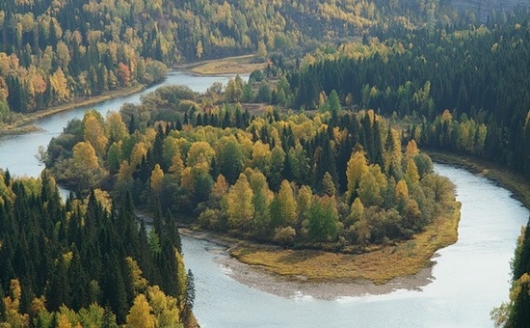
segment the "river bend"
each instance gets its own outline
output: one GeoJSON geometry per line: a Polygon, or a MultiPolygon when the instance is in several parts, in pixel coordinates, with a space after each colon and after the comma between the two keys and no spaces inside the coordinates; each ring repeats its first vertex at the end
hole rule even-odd
{"type": "MultiPolygon", "coordinates": [[[[182,237],[186,266],[193,271],[196,279],[196,301],[194,311],[202,327],[436,327],[493,327],[489,314],[493,307],[508,299],[510,264],[520,227],[526,223],[529,213],[508,191],[479,176],[458,168],[436,164],[435,169],[439,174],[449,177],[457,187],[457,196],[462,205],[458,242],[437,252],[433,259],[436,263],[432,269],[432,281],[420,290],[396,290],[390,294],[356,296],[340,295],[334,300],[319,300],[297,292],[287,298],[272,295],[239,283],[232,278],[229,269],[220,264],[216,259],[224,256],[223,248],[208,242],[182,237]]],[[[42,169],[35,157],[39,146],[47,146],[51,138],[59,135],[70,119],[82,117],[86,108],[80,108],[38,120],[35,125],[44,131],[0,138],[0,168],[8,168],[13,175],[37,177],[42,169]]],[[[203,91],[215,81],[226,82],[228,77],[215,77],[193,76],[180,72],[172,72],[163,84],[186,84],[196,91],[203,91]]],[[[117,110],[124,102],[139,103],[140,94],[116,99],[92,106],[104,115],[111,110],[117,110]]],[[[143,92],[153,91],[154,87],[143,92]]]]}

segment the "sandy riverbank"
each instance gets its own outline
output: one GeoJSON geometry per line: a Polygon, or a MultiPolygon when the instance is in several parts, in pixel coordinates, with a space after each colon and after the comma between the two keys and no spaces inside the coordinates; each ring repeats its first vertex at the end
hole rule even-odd
{"type": "Polygon", "coordinates": [[[423,269],[419,272],[413,275],[404,277],[396,278],[382,285],[376,285],[372,282],[356,280],[350,282],[318,281],[307,281],[302,277],[288,278],[267,272],[264,268],[248,265],[240,262],[236,259],[231,257],[218,257],[217,262],[227,268],[227,274],[237,281],[250,287],[283,297],[292,297],[299,294],[306,296],[310,296],[314,298],[331,300],[343,297],[359,297],[368,294],[375,295],[382,294],[386,294],[398,289],[419,290],[431,282],[433,278],[431,272],[431,268],[423,269]]]}
{"type": "Polygon", "coordinates": [[[218,251],[220,256],[216,258],[217,263],[223,267],[226,274],[235,280],[247,286],[261,290],[265,292],[288,298],[299,295],[310,296],[314,298],[331,300],[343,297],[361,297],[367,294],[375,295],[386,294],[398,289],[419,290],[433,280],[432,273],[432,266],[422,269],[418,273],[408,276],[395,278],[386,283],[378,285],[366,280],[355,279],[350,281],[345,280],[339,281],[321,281],[309,280],[302,276],[286,277],[267,271],[265,267],[245,264],[230,256],[230,251],[236,248],[239,241],[215,236],[207,232],[199,232],[182,229],[181,233],[187,236],[208,241],[227,248],[223,251],[218,251]]]}

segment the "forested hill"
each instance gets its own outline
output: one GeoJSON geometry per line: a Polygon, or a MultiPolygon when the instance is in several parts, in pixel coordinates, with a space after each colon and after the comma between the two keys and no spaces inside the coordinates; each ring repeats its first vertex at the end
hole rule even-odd
{"type": "Polygon", "coordinates": [[[498,16],[502,19],[505,18],[507,12],[511,12],[518,9],[530,7],[530,1],[526,0],[445,0],[450,2],[451,6],[462,12],[472,12],[475,19],[479,22],[485,22],[489,20],[494,19],[498,16]]]}
{"type": "Polygon", "coordinates": [[[336,90],[341,98],[364,108],[373,108],[386,115],[410,116],[425,119],[416,121],[411,133],[421,145],[468,153],[509,166],[530,178],[530,165],[528,154],[530,142],[530,127],[527,114],[530,107],[529,86],[526,73],[530,67],[528,21],[514,24],[489,28],[483,26],[472,30],[459,30],[441,29],[435,32],[395,30],[385,43],[385,49],[363,59],[356,59],[347,53],[338,54],[335,59],[321,61],[300,72],[293,73],[289,79],[290,86],[295,93],[295,105],[311,107],[318,103],[319,92],[330,94],[331,90],[336,90]]]}
{"type": "Polygon", "coordinates": [[[106,91],[129,86],[137,82],[148,84],[164,77],[166,64],[245,53],[258,52],[264,58],[268,51],[285,51],[297,53],[313,49],[322,42],[356,37],[375,29],[385,29],[396,24],[411,27],[437,21],[448,23],[459,18],[458,14],[445,10],[434,1],[376,0],[313,1],[247,0],[243,1],[181,0],[109,0],[105,1],[85,0],[5,0],[0,2],[0,122],[8,120],[9,112],[29,113],[58,103],[71,101],[73,97],[98,95],[106,91]]]}

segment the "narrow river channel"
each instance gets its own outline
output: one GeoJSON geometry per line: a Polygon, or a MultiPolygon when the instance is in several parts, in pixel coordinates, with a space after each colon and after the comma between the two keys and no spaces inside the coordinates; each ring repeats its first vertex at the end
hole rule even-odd
{"type": "MultiPolygon", "coordinates": [[[[493,327],[489,314],[493,307],[508,299],[510,264],[520,227],[526,223],[529,213],[520,202],[513,199],[508,191],[481,177],[461,169],[443,165],[435,165],[435,169],[439,174],[449,177],[457,187],[458,200],[462,203],[462,216],[459,229],[459,239],[456,244],[441,250],[434,257],[435,264],[432,269],[432,282],[419,290],[396,290],[390,294],[353,296],[339,294],[335,300],[319,300],[298,292],[287,298],[273,295],[241,284],[231,277],[230,269],[221,265],[217,259],[224,256],[223,248],[209,242],[183,237],[183,244],[186,266],[193,271],[196,281],[196,301],[194,311],[202,327],[493,327]]],[[[42,169],[35,157],[39,146],[46,146],[51,138],[58,135],[70,119],[82,117],[86,108],[81,108],[38,120],[35,124],[44,131],[23,135],[0,138],[0,168],[8,168],[13,175],[37,177],[42,169]]],[[[186,84],[196,91],[203,91],[215,81],[226,82],[228,77],[215,77],[193,76],[174,71],[163,84],[186,84]]],[[[97,109],[104,115],[111,110],[117,110],[125,102],[138,103],[141,93],[133,96],[120,98],[89,107],[97,109]]]]}

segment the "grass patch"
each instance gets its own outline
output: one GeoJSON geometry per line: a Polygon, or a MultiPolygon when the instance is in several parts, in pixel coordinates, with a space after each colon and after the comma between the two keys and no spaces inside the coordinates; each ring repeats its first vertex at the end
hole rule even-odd
{"type": "Polygon", "coordinates": [[[386,246],[361,254],[347,254],[310,250],[289,250],[264,248],[253,244],[242,244],[230,253],[240,261],[252,265],[258,265],[264,267],[267,271],[284,276],[302,276],[310,280],[340,281],[356,279],[365,279],[380,285],[394,278],[413,274],[430,265],[433,254],[439,249],[455,243],[458,237],[458,225],[460,217],[460,203],[455,202],[455,207],[446,209],[446,214],[437,218],[434,222],[427,226],[423,232],[415,235],[411,240],[400,242],[392,246],[386,246]]]}
{"type": "Polygon", "coordinates": [[[196,66],[192,67],[190,70],[193,74],[206,75],[240,74],[246,74],[258,69],[264,69],[266,64],[267,63],[256,63],[254,62],[256,55],[246,55],[242,56],[231,57],[215,60],[206,61],[201,63],[196,66]]]}

